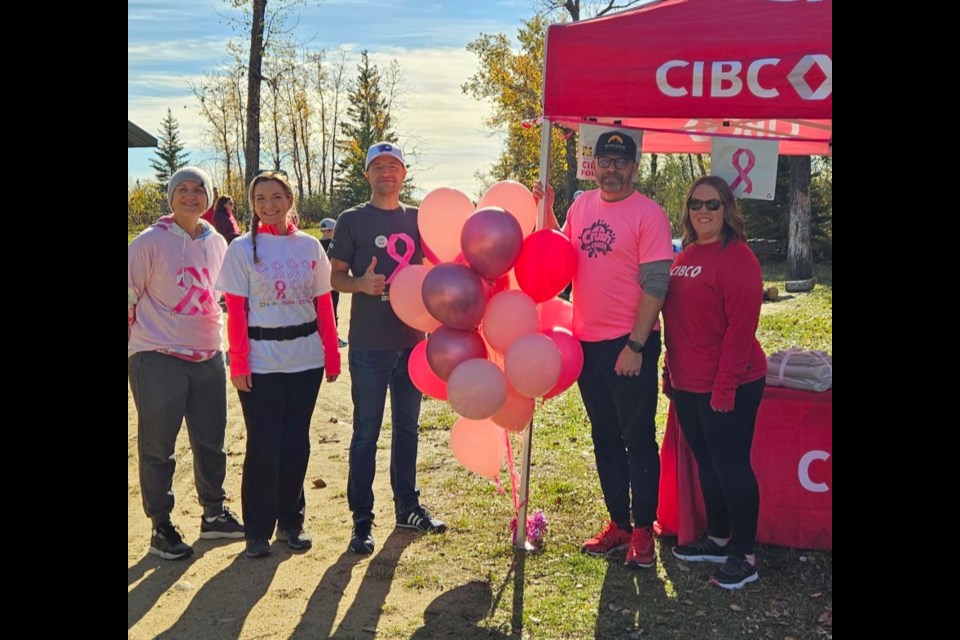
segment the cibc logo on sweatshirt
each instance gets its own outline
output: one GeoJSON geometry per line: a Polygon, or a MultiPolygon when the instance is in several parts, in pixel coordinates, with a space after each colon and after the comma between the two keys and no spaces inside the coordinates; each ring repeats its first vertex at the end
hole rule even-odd
{"type": "Polygon", "coordinates": [[[670,273],[671,277],[683,277],[696,278],[701,272],[703,268],[699,265],[693,266],[689,265],[678,265],[671,268],[670,273]]]}

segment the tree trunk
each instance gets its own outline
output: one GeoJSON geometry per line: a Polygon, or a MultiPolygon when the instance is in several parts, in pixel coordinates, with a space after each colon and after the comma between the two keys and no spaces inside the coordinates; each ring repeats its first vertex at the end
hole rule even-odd
{"type": "Polygon", "coordinates": [[[260,119],[260,93],[264,30],[265,24],[265,11],[267,0],[253,0],[250,55],[248,69],[247,113],[246,124],[245,165],[245,184],[249,184],[259,169],[260,139],[259,123],[260,119]]]}
{"type": "Polygon", "coordinates": [[[787,262],[787,280],[802,280],[812,278],[811,226],[810,179],[811,161],[809,156],[789,156],[790,176],[789,223],[787,262]]]}

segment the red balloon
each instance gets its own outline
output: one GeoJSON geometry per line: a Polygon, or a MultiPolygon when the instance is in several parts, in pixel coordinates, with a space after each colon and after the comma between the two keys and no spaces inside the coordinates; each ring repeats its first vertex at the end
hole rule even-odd
{"type": "Polygon", "coordinates": [[[460,241],[463,254],[472,269],[482,277],[492,281],[507,273],[518,257],[523,241],[523,234],[519,223],[516,218],[499,207],[489,207],[475,211],[466,221],[461,232],[460,241]]]}
{"type": "Polygon", "coordinates": [[[569,331],[559,328],[540,331],[554,342],[560,350],[561,358],[561,370],[560,375],[556,383],[542,398],[546,399],[551,398],[561,393],[571,386],[578,378],[582,370],[584,362],[584,354],[579,340],[575,339],[569,331]]]}
{"type": "Polygon", "coordinates": [[[557,327],[565,329],[572,332],[573,307],[571,303],[558,297],[547,300],[539,306],[539,315],[540,319],[539,326],[540,331],[548,330],[557,327]]]}
{"type": "Polygon", "coordinates": [[[429,365],[426,356],[427,340],[423,340],[417,344],[411,353],[408,362],[408,373],[415,387],[427,396],[440,400],[447,400],[447,385],[445,381],[437,376],[429,365]]]}
{"type": "Polygon", "coordinates": [[[531,234],[525,239],[519,256],[514,266],[514,271],[521,289],[532,297],[536,303],[543,302],[558,295],[572,279],[576,266],[576,253],[567,237],[556,230],[542,229],[531,234]]]}
{"type": "Polygon", "coordinates": [[[434,317],[445,325],[454,329],[469,330],[476,328],[482,319],[485,303],[484,287],[479,276],[467,266],[454,263],[444,263],[432,268],[423,279],[422,290],[423,301],[426,308],[434,317]]]}
{"type": "Polygon", "coordinates": [[[450,375],[459,364],[471,358],[487,358],[487,350],[483,339],[478,331],[464,331],[442,326],[429,336],[426,348],[426,359],[434,373],[441,379],[445,381],[449,379],[450,375]]]}

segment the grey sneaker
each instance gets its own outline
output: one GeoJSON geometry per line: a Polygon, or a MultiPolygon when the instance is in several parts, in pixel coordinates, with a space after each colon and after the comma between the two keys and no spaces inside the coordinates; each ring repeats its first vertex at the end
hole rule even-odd
{"type": "Polygon", "coordinates": [[[188,557],[193,555],[194,551],[192,547],[184,542],[183,543],[182,534],[178,528],[169,521],[158,526],[152,531],[151,542],[149,553],[160,557],[166,560],[173,560],[188,557]]]}
{"type": "Polygon", "coordinates": [[[349,549],[355,553],[366,555],[372,554],[375,547],[375,543],[371,530],[373,522],[368,519],[355,521],[353,528],[349,545],[349,549]]]}
{"type": "Polygon", "coordinates": [[[727,559],[729,555],[728,548],[720,546],[708,537],[704,536],[690,544],[675,546],[672,550],[673,555],[679,559],[690,562],[701,562],[724,563],[727,559]]]}
{"type": "Polygon", "coordinates": [[[269,541],[262,539],[251,539],[246,542],[245,555],[250,558],[260,558],[268,556],[272,551],[269,541]]]}
{"type": "Polygon", "coordinates": [[[285,541],[290,549],[297,550],[303,550],[311,548],[312,544],[312,537],[304,531],[302,527],[297,527],[299,528],[286,530],[278,529],[276,535],[276,540],[285,541]]]}
{"type": "Polygon", "coordinates": [[[420,505],[406,512],[397,515],[397,527],[413,529],[425,533],[441,533],[445,532],[447,528],[445,523],[435,518],[423,506],[420,505]]]}
{"type": "Polygon", "coordinates": [[[223,511],[219,516],[210,523],[206,517],[201,516],[200,538],[205,539],[239,539],[243,538],[245,533],[244,526],[228,508],[224,506],[223,511]]]}

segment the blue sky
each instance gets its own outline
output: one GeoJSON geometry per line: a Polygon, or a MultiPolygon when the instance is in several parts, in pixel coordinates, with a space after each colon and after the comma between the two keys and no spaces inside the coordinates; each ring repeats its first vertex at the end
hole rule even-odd
{"type": "MultiPolygon", "coordinates": [[[[501,138],[483,127],[482,120],[490,111],[490,105],[461,94],[460,85],[476,71],[476,57],[466,50],[466,44],[482,33],[506,33],[514,42],[517,27],[534,13],[533,0],[499,0],[434,2],[415,0],[311,0],[298,9],[300,18],[294,34],[310,48],[332,51],[342,47],[354,55],[367,48],[374,63],[384,67],[395,58],[403,69],[404,108],[398,113],[400,141],[416,147],[413,174],[421,195],[440,186],[460,188],[474,197],[480,188],[475,171],[487,171],[501,150],[501,138]]],[[[203,147],[203,122],[187,83],[227,62],[226,41],[250,36],[234,31],[230,18],[239,14],[223,0],[128,0],[128,119],[156,136],[168,106],[180,124],[181,140],[185,143],[192,163],[212,167],[212,150],[203,147]]],[[[154,155],[153,149],[128,149],[128,180],[153,178],[149,162],[154,155]]],[[[355,64],[349,64],[350,76],[355,76],[355,64]]]]}

